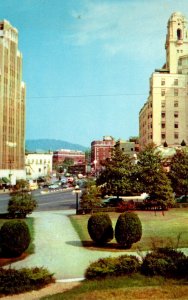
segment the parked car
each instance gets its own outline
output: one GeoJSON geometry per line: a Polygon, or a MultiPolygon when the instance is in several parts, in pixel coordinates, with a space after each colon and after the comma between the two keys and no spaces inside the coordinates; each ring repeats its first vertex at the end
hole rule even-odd
{"type": "Polygon", "coordinates": [[[58,189],[59,187],[59,185],[57,184],[51,184],[53,185],[49,185],[48,188],[51,189],[58,189]]]}
{"type": "Polygon", "coordinates": [[[187,203],[188,201],[188,195],[181,195],[180,197],[176,198],[176,202],[179,203],[187,203]]]}
{"type": "Polygon", "coordinates": [[[120,198],[116,197],[109,197],[109,198],[102,200],[102,206],[105,207],[116,207],[124,203],[123,199],[119,197],[120,198]]]}

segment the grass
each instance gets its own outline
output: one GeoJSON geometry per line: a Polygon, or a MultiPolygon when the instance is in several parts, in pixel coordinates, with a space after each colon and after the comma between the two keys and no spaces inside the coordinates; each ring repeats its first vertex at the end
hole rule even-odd
{"type": "MultiPolygon", "coordinates": [[[[135,244],[133,244],[131,249],[126,251],[145,251],[150,249],[154,246],[168,246],[182,248],[188,248],[188,208],[176,208],[165,212],[164,215],[160,212],[156,212],[156,214],[152,211],[136,211],[141,221],[142,225],[142,237],[140,241],[135,244]]],[[[73,215],[70,217],[72,223],[80,238],[84,246],[95,250],[96,248],[91,240],[87,230],[87,225],[88,219],[91,215],[73,215]]],[[[118,246],[114,238],[106,247],[108,251],[111,249],[111,251],[117,251],[118,246]]],[[[112,221],[114,229],[119,214],[114,212],[108,214],[112,221]]],[[[105,250],[105,248],[102,249],[105,250]]]]}
{"type": "MultiPolygon", "coordinates": [[[[34,219],[30,217],[27,218],[23,220],[26,222],[27,226],[28,225],[31,237],[31,241],[29,246],[27,250],[21,256],[17,258],[6,258],[0,257],[0,267],[1,267],[12,262],[17,261],[23,259],[27,256],[34,253],[34,219]]],[[[10,221],[7,219],[0,219],[0,229],[5,222],[10,221]]]]}
{"type": "Polygon", "coordinates": [[[94,300],[98,299],[103,300],[110,299],[108,300],[117,299],[121,300],[150,299],[156,299],[154,300],[163,299],[178,299],[187,300],[188,288],[187,282],[165,279],[162,277],[155,277],[149,278],[139,274],[135,274],[131,276],[126,276],[115,278],[110,278],[101,280],[85,281],[78,286],[70,290],[63,293],[51,296],[44,297],[40,299],[47,300],[94,300]]]}

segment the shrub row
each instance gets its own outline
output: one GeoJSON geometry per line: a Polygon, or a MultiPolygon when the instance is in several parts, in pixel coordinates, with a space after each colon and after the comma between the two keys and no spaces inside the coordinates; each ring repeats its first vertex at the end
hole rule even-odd
{"type": "Polygon", "coordinates": [[[30,243],[31,239],[29,229],[27,225],[24,221],[18,220],[10,220],[12,221],[8,221],[3,224],[0,230],[0,245],[1,251],[3,256],[10,257],[16,257],[21,255],[28,247],[30,243]]]}
{"type": "MultiPolygon", "coordinates": [[[[121,247],[126,248],[131,248],[132,244],[140,240],[142,235],[142,228],[141,221],[135,213],[131,212],[125,212],[120,214],[116,223],[115,230],[115,237],[117,242],[121,247]]],[[[108,214],[102,212],[94,214],[89,218],[88,223],[88,232],[92,240],[99,245],[103,245],[111,241],[114,237],[114,233],[111,220],[108,214]]]]}
{"type": "Polygon", "coordinates": [[[121,256],[116,258],[112,258],[112,257],[100,259],[97,261],[91,264],[87,269],[85,273],[85,276],[87,279],[104,278],[108,276],[118,276],[130,274],[137,272],[140,268],[140,263],[137,257],[135,256],[131,256],[123,255],[121,256]]]}
{"type": "Polygon", "coordinates": [[[188,279],[188,257],[183,253],[168,247],[156,249],[149,253],[144,257],[142,262],[135,256],[131,256],[125,255],[118,258],[108,258],[100,259],[89,266],[85,272],[85,276],[87,279],[102,278],[110,276],[118,276],[131,274],[139,272],[146,276],[153,276],[157,275],[172,278],[184,278],[188,279]]]}
{"type": "Polygon", "coordinates": [[[1,295],[14,294],[20,293],[28,291],[35,289],[36,290],[41,288],[50,283],[54,282],[53,274],[50,273],[47,269],[43,268],[38,268],[36,267],[31,269],[27,268],[22,269],[18,270],[12,269],[6,269],[0,268],[0,293],[1,295]]]}

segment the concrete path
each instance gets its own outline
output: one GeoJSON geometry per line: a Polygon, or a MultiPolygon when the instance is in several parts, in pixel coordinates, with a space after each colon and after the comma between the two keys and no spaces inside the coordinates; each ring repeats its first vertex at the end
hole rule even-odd
{"type": "Polygon", "coordinates": [[[40,212],[35,212],[31,215],[35,218],[35,253],[22,261],[11,264],[11,267],[18,269],[24,267],[42,266],[48,268],[49,271],[53,273],[56,279],[61,279],[80,278],[84,277],[85,270],[91,262],[103,257],[123,255],[123,252],[93,251],[82,247],[80,240],[71,223],[68,216],[71,214],[75,214],[74,210],[70,211],[62,211],[40,212]]]}

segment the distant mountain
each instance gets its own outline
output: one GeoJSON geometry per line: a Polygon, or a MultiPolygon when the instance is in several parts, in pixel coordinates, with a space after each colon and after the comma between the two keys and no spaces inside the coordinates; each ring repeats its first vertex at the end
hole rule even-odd
{"type": "Polygon", "coordinates": [[[86,151],[88,148],[78,144],[75,144],[60,140],[50,139],[37,139],[35,140],[26,140],[26,150],[30,151],[31,152],[35,152],[50,151],[48,150],[53,151],[61,149],[77,150],[82,151],[86,151]]]}

